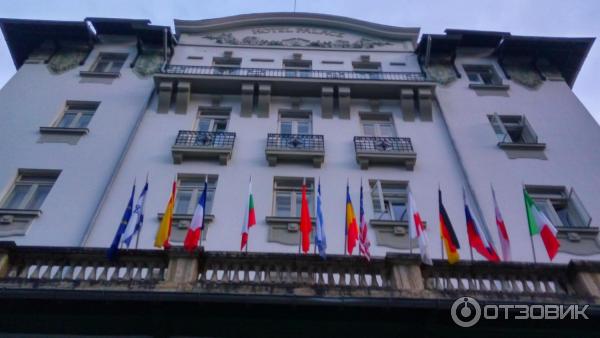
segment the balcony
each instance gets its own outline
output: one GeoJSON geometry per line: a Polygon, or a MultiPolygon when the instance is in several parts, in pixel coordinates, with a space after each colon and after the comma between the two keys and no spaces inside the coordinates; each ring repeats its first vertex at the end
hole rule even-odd
{"type": "Polygon", "coordinates": [[[306,161],[311,162],[315,168],[320,168],[324,160],[325,151],[324,150],[324,139],[323,135],[300,134],[278,134],[268,133],[267,142],[265,153],[269,166],[276,166],[279,161],[283,160],[299,162],[306,161]]]}
{"type": "Polygon", "coordinates": [[[215,76],[254,77],[263,78],[293,78],[310,79],[359,80],[388,81],[405,81],[414,82],[427,81],[426,76],[420,72],[371,72],[349,71],[315,70],[299,70],[279,69],[257,68],[239,68],[225,67],[203,66],[179,65],[169,65],[160,73],[165,74],[184,75],[215,76]]]}
{"type": "Polygon", "coordinates": [[[402,165],[409,170],[413,170],[416,160],[417,155],[413,148],[411,138],[385,137],[355,136],[354,141],[357,162],[360,166],[360,168],[366,170],[372,164],[397,165],[402,165]]]}
{"type": "MultiPolygon", "coordinates": [[[[86,329],[112,335],[120,328],[129,332],[150,332],[158,328],[150,324],[118,319],[132,311],[142,318],[149,316],[148,312],[160,314],[161,327],[178,326],[165,324],[181,321],[184,314],[202,321],[203,333],[209,328],[223,331],[223,325],[210,323],[211,313],[217,311],[216,318],[245,318],[252,309],[264,311],[263,316],[289,313],[296,307],[304,307],[305,318],[335,321],[325,313],[343,307],[345,314],[366,311],[397,324],[402,317],[418,311],[421,318],[437,318],[434,322],[448,323],[451,303],[459,297],[469,296],[486,303],[534,304],[590,304],[590,322],[597,320],[600,303],[600,263],[585,261],[573,261],[568,264],[555,264],[464,262],[451,265],[437,259],[432,266],[422,266],[418,255],[394,254],[372,258],[370,262],[356,256],[329,255],[325,261],[316,255],[306,255],[275,253],[203,252],[190,254],[177,248],[165,251],[153,250],[122,250],[117,261],[111,262],[106,259],[106,248],[85,248],[17,246],[11,242],[0,242],[0,281],[4,326],[15,330],[63,330],[61,318],[75,316],[95,318],[87,323],[86,329]],[[32,304],[37,304],[35,321],[10,322],[7,318],[15,318],[15,311],[32,311],[32,304]],[[207,307],[211,312],[202,316],[191,313],[207,307]],[[125,325],[107,325],[111,320],[125,325]]],[[[291,325],[287,318],[281,318],[281,322],[275,321],[273,325],[291,325]]],[[[374,324],[367,332],[376,332],[382,328],[374,324]]],[[[412,325],[410,318],[402,325],[412,325]]],[[[585,325],[586,321],[577,321],[578,325],[585,325]]]]}
{"type": "Polygon", "coordinates": [[[229,132],[205,132],[180,130],[176,139],[175,143],[172,147],[172,155],[174,164],[180,164],[183,160],[192,159],[218,159],[221,165],[226,165],[228,161],[231,157],[235,140],[236,134],[229,132]]]}

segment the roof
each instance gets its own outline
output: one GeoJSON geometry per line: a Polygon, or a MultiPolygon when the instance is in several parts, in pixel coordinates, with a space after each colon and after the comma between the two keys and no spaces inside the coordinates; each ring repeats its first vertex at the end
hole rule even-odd
{"type": "Polygon", "coordinates": [[[431,55],[440,54],[453,55],[457,49],[462,47],[475,48],[491,48],[500,59],[509,56],[528,56],[536,58],[545,58],[558,68],[570,87],[572,87],[595,39],[591,38],[551,37],[527,36],[516,36],[506,32],[485,31],[446,29],[444,34],[423,34],[415,53],[422,57],[426,54],[428,40],[430,40],[430,51],[431,55]]]}
{"type": "Polygon", "coordinates": [[[89,30],[86,23],[82,21],[56,21],[34,20],[8,19],[3,18],[0,21],[0,27],[6,41],[14,63],[17,69],[23,64],[31,52],[38,48],[43,42],[49,39],[55,39],[81,41],[89,41],[94,38],[93,32],[89,30]]]}
{"type": "Polygon", "coordinates": [[[66,40],[79,41],[91,44],[98,40],[97,35],[107,34],[126,35],[135,35],[146,44],[164,44],[164,30],[167,29],[168,46],[171,47],[174,42],[169,26],[152,26],[150,20],[132,19],[98,18],[87,18],[81,21],[55,21],[0,18],[0,28],[5,38],[14,63],[17,69],[21,67],[30,54],[46,40],[66,40]]]}

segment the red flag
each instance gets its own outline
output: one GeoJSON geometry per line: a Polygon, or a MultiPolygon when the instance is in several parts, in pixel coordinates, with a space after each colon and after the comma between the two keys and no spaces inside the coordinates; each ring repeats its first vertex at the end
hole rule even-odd
{"type": "Polygon", "coordinates": [[[300,220],[300,228],[302,239],[302,250],[305,254],[309,251],[310,245],[310,234],[312,230],[312,224],[310,216],[309,211],[308,203],[306,195],[306,185],[303,183],[302,190],[301,215],[300,220]]]}

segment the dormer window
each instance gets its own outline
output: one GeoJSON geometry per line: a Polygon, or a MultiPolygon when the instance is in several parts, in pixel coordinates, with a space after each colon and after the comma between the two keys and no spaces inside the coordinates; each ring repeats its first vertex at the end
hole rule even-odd
{"type": "Polygon", "coordinates": [[[283,59],[283,66],[286,71],[286,76],[291,77],[304,77],[308,76],[308,71],[312,70],[312,60],[302,59],[302,53],[294,53],[290,59],[283,59]]]}
{"type": "Polygon", "coordinates": [[[371,60],[369,55],[361,55],[359,61],[353,61],[352,64],[355,71],[368,71],[372,72],[377,71],[381,71],[381,62],[373,61],[371,60]]]}
{"type": "Polygon", "coordinates": [[[232,74],[236,74],[239,70],[243,58],[237,57],[233,57],[233,51],[225,51],[221,57],[213,57],[213,66],[215,66],[215,73],[225,75],[232,74]]]}

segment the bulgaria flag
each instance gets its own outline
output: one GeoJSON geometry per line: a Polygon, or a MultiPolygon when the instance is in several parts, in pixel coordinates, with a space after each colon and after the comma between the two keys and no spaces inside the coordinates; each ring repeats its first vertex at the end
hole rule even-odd
{"type": "Polygon", "coordinates": [[[199,199],[197,206],[195,210],[184,241],[184,249],[189,252],[193,252],[197,248],[198,248],[201,237],[202,230],[204,229],[204,223],[206,207],[207,189],[207,184],[206,179],[204,183],[204,188],[202,193],[199,199]]]}
{"type": "Polygon", "coordinates": [[[167,249],[171,247],[169,240],[171,234],[172,220],[173,210],[175,201],[176,191],[177,186],[176,181],[173,181],[172,188],[172,192],[164,213],[162,220],[159,227],[156,235],[155,240],[154,246],[158,248],[163,248],[167,249]]]}
{"type": "Polygon", "coordinates": [[[556,236],[557,230],[544,213],[540,210],[538,208],[533,200],[526,190],[524,190],[524,198],[530,234],[531,236],[536,235],[540,235],[545,246],[550,260],[553,260],[559,250],[560,244],[556,236]]]}
{"type": "Polygon", "coordinates": [[[242,230],[241,235],[242,233],[241,245],[240,250],[243,250],[247,246],[249,230],[252,226],[256,224],[256,219],[254,207],[254,202],[252,192],[252,182],[250,177],[249,188],[249,195],[248,204],[246,210],[244,214],[244,218],[242,226],[242,230]]]}

